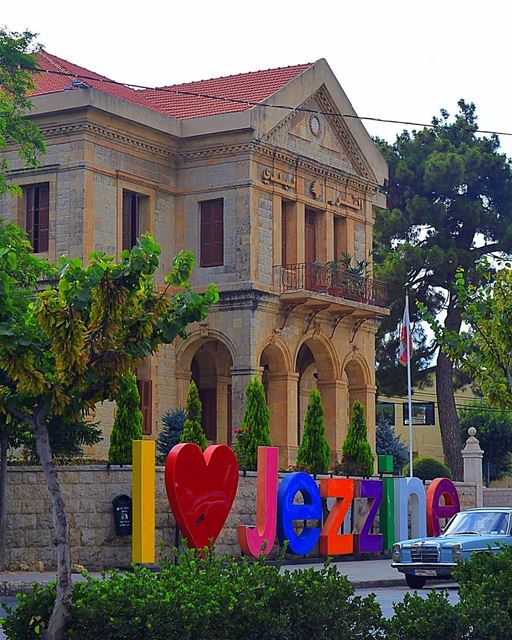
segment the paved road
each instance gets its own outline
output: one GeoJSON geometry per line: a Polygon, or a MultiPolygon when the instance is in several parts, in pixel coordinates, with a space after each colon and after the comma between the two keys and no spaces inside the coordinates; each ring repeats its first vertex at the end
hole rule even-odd
{"type": "MultiPolygon", "coordinates": [[[[376,593],[378,602],[382,609],[383,615],[388,618],[393,616],[393,604],[402,600],[405,594],[413,591],[406,587],[402,588],[391,588],[367,589],[357,589],[355,592],[356,595],[365,596],[371,593],[376,593]]],[[[432,587],[431,591],[440,591],[444,589],[448,591],[450,604],[454,604],[458,602],[458,590],[456,585],[451,583],[448,583],[432,587]]],[[[426,598],[429,591],[428,587],[417,591],[421,597],[426,598]]]]}

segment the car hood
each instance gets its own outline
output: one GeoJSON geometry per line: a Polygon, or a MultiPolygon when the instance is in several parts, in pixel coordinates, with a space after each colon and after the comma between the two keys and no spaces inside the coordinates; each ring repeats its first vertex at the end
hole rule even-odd
{"type": "Polygon", "coordinates": [[[444,548],[451,547],[455,544],[460,544],[464,547],[472,547],[477,546],[481,548],[490,545],[494,547],[501,544],[505,543],[507,536],[503,535],[462,535],[442,536],[435,537],[429,537],[406,540],[400,542],[401,547],[406,548],[415,544],[434,545],[444,548]]]}

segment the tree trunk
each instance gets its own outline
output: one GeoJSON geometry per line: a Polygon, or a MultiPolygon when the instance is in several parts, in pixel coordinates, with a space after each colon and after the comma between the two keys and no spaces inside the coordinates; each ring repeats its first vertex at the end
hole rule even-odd
{"type": "Polygon", "coordinates": [[[8,442],[9,438],[7,430],[0,428],[0,571],[6,570],[6,542],[5,538],[6,530],[6,501],[7,479],[7,458],[8,442]]]}
{"type": "MultiPolygon", "coordinates": [[[[453,371],[453,364],[443,352],[439,351],[436,370],[436,390],[441,436],[445,462],[451,469],[455,480],[463,481],[463,462],[461,453],[463,446],[460,430],[460,426],[454,396],[453,371]]],[[[461,324],[460,311],[452,306],[454,302],[450,301],[445,326],[452,331],[459,331],[461,324]]]]}
{"type": "Polygon", "coordinates": [[[71,604],[70,595],[72,590],[70,556],[69,533],[64,499],[61,486],[56,469],[52,461],[51,451],[47,426],[47,417],[44,411],[40,410],[36,414],[33,426],[36,439],[37,452],[42,466],[48,490],[50,494],[52,503],[52,513],[54,529],[54,538],[53,543],[56,547],[57,557],[57,591],[55,605],[44,637],[48,640],[62,640],[68,621],[68,617],[71,604]]]}

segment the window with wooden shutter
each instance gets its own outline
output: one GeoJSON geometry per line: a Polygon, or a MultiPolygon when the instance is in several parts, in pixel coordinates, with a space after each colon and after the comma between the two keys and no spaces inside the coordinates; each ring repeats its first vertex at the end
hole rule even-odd
{"type": "Polygon", "coordinates": [[[200,203],[200,267],[222,266],[224,262],[224,244],[223,221],[223,199],[205,201],[200,203]]]}
{"type": "Polygon", "coordinates": [[[140,203],[141,195],[135,192],[124,190],[123,195],[122,226],[122,250],[131,250],[137,244],[137,240],[139,236],[140,218],[140,203]]]}
{"type": "Polygon", "coordinates": [[[152,380],[138,380],[137,382],[140,398],[140,407],[143,417],[143,422],[142,431],[143,435],[152,435],[152,380]]]}
{"type": "Polygon", "coordinates": [[[42,183],[34,185],[28,185],[24,187],[25,217],[25,227],[35,254],[49,251],[49,183],[42,183]]]}

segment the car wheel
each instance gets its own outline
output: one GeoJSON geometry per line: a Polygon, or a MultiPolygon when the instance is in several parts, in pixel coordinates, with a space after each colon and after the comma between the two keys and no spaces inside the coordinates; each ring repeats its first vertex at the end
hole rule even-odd
{"type": "Polygon", "coordinates": [[[409,574],[405,574],[406,584],[412,589],[419,589],[423,588],[426,582],[426,577],[417,576],[409,574]]]}

